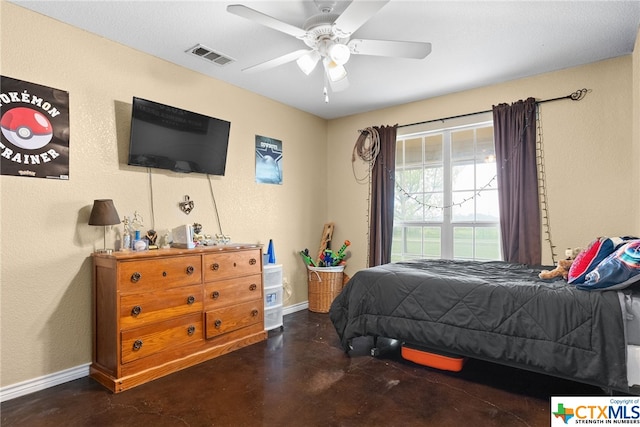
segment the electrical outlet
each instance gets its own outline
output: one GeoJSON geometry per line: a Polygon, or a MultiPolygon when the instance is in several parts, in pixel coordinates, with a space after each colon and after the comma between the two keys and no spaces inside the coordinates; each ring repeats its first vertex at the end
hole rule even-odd
{"type": "Polygon", "coordinates": [[[282,280],[283,284],[283,291],[284,293],[283,298],[283,302],[287,302],[291,297],[293,293],[293,290],[289,284],[288,278],[284,275],[282,280]]]}

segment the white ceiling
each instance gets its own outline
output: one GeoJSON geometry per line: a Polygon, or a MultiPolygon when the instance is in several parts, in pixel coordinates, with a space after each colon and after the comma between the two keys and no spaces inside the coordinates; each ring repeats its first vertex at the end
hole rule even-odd
{"type": "MultiPolygon", "coordinates": [[[[298,27],[318,10],[314,1],[177,1],[32,1],[11,0],[14,3],[122,44],[325,118],[330,119],[484,86],[624,55],[632,53],[640,21],[640,1],[419,1],[391,0],[353,35],[359,38],[432,42],[432,53],[422,60],[353,55],[347,64],[350,84],[348,90],[331,94],[327,104],[322,94],[323,76],[320,66],[306,77],[293,62],[265,71],[249,74],[240,70],[307,46],[301,40],[226,12],[226,5],[240,3],[298,27]],[[235,59],[230,65],[219,66],[184,52],[197,44],[201,44],[235,59]]],[[[334,12],[341,13],[351,2],[338,1],[334,12]]]]}

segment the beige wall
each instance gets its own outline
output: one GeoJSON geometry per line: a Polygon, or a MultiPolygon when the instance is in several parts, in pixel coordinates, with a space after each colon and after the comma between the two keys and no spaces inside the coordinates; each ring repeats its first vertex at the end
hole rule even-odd
{"type": "MultiPolygon", "coordinates": [[[[305,270],[296,252],[305,247],[316,248],[324,221],[336,222],[335,241],[352,240],[349,275],[366,266],[367,185],[356,182],[350,156],[360,128],[376,125],[403,124],[488,109],[491,105],[533,96],[541,100],[564,95],[583,87],[593,90],[584,101],[543,104],[542,113],[553,243],[559,248],[584,245],[596,235],[640,234],[638,190],[640,177],[632,168],[640,153],[640,140],[637,119],[640,109],[638,52],[634,55],[530,78],[335,120],[326,121],[108,41],[5,2],[0,2],[0,74],[69,91],[71,108],[70,180],[66,182],[1,176],[0,181],[0,280],[0,387],[10,385],[91,362],[90,252],[102,246],[102,229],[86,225],[93,198],[113,198],[121,217],[139,211],[150,227],[150,195],[148,174],[143,170],[126,166],[131,96],[139,96],[232,121],[227,177],[211,179],[224,230],[236,241],[265,243],[273,237],[279,262],[283,263],[292,294],[287,306],[307,300],[305,270]],[[255,133],[284,141],[284,182],[283,186],[255,185],[253,149],[255,133]],[[311,179],[315,190],[308,191],[311,179]]],[[[206,177],[153,171],[155,226],[158,231],[184,223],[201,222],[206,232],[218,232],[206,177]],[[196,209],[187,217],[176,208],[186,193],[196,202],[196,209]]],[[[360,177],[367,171],[362,164],[355,164],[355,174],[360,177]]],[[[544,246],[546,262],[550,260],[548,246],[544,246]]],[[[111,232],[109,244],[116,238],[111,232]]]]}
{"type": "MultiPolygon", "coordinates": [[[[308,300],[304,265],[295,251],[318,243],[326,215],[326,192],[323,185],[327,165],[313,160],[326,157],[326,121],[224,83],[184,69],[2,1],[1,8],[1,74],[70,92],[70,181],[62,181],[1,176],[1,382],[4,386],[91,362],[91,296],[90,253],[103,245],[103,228],[86,225],[94,198],[112,198],[121,217],[139,210],[147,227],[151,227],[150,188],[146,169],[126,166],[132,96],[138,96],[228,120],[232,123],[226,176],[210,178],[224,230],[236,242],[265,243],[274,238],[277,258],[291,286],[292,295],[286,302],[287,306],[308,300]],[[255,184],[254,137],[258,134],[282,140],[284,153],[284,183],[280,185],[255,184]],[[314,192],[309,191],[309,180],[313,180],[314,192]]],[[[156,230],[161,230],[199,221],[211,235],[219,232],[206,175],[182,175],[156,170],[152,174],[156,230]],[[188,217],[177,208],[187,193],[196,205],[188,217]]],[[[113,248],[114,232],[106,243],[113,248]]]]}
{"type": "MultiPolygon", "coordinates": [[[[328,150],[329,217],[337,223],[335,239],[351,239],[353,256],[346,271],[350,275],[366,265],[368,185],[356,183],[352,171],[351,154],[360,129],[378,125],[407,124],[491,109],[492,105],[532,97],[541,100],[567,95],[584,87],[592,91],[580,102],[567,100],[541,104],[541,114],[552,243],[556,246],[556,253],[563,257],[565,247],[585,247],[595,236],[640,234],[638,219],[638,180],[633,167],[639,158],[632,140],[632,55],[519,80],[334,120],[329,123],[328,150]]],[[[543,241],[543,263],[551,263],[551,250],[547,241],[543,241]]],[[[367,170],[362,163],[356,162],[359,177],[367,170]]]]}
{"type": "MultiPolygon", "coordinates": [[[[633,102],[632,115],[632,128],[633,152],[632,158],[636,160],[640,159],[640,71],[640,31],[637,36],[632,58],[633,64],[632,90],[631,88],[633,102]]],[[[640,210],[640,168],[634,167],[633,183],[635,184],[634,193],[634,210],[636,222],[636,229],[640,229],[640,215],[636,215],[640,210]]]]}

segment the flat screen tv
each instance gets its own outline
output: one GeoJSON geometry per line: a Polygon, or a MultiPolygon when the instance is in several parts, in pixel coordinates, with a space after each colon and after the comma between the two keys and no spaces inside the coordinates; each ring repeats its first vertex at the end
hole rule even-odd
{"type": "Polygon", "coordinates": [[[128,164],[130,165],[172,170],[176,172],[187,173],[191,172],[215,175],[224,175],[225,171],[230,127],[230,122],[140,98],[134,97],[132,104],[132,115],[128,164]]]}

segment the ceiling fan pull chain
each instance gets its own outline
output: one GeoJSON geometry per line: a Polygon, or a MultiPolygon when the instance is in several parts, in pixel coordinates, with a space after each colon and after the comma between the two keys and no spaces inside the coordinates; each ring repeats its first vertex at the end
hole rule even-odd
{"type": "Polygon", "coordinates": [[[323,94],[325,103],[327,103],[329,102],[328,89],[327,90],[328,82],[328,78],[326,73],[324,73],[324,81],[323,94]]]}

